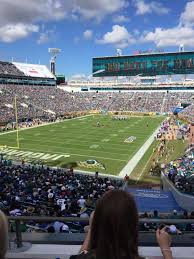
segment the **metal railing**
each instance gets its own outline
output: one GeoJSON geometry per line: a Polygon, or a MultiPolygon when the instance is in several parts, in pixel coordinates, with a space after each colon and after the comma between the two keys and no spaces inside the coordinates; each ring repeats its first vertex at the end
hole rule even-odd
{"type": "MultiPolygon", "coordinates": [[[[88,221],[89,220],[76,217],[49,217],[29,216],[20,216],[16,217],[12,216],[8,216],[8,222],[13,221],[15,222],[16,230],[15,229],[16,235],[15,241],[18,249],[22,247],[22,232],[20,227],[21,223],[32,221],[36,222],[53,222],[57,221],[65,223],[70,222],[88,223],[88,221]]],[[[194,219],[170,219],[164,218],[160,219],[146,218],[140,218],[139,220],[139,224],[144,223],[161,225],[159,224],[171,224],[175,225],[180,224],[194,224],[194,219]]],[[[194,235],[194,232],[192,232],[193,233],[194,235]]]]}

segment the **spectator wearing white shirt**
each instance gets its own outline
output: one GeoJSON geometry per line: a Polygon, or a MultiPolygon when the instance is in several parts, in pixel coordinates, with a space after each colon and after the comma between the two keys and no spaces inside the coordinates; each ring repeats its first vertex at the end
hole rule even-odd
{"type": "Polygon", "coordinates": [[[84,208],[86,204],[86,201],[82,195],[81,198],[77,201],[78,205],[80,208],[84,208]]]}

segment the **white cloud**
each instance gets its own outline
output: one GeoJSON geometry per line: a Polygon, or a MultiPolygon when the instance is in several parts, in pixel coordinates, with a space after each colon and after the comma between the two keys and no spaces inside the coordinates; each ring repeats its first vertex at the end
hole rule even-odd
{"type": "Polygon", "coordinates": [[[103,19],[106,15],[109,15],[114,13],[118,11],[127,6],[127,0],[99,0],[95,1],[91,0],[75,0],[74,12],[79,13],[83,18],[88,19],[96,19],[99,21],[103,19]]]}
{"type": "Polygon", "coordinates": [[[129,17],[127,17],[123,15],[118,15],[114,17],[113,18],[113,22],[116,23],[124,23],[130,21],[129,17]]]}
{"type": "MultiPolygon", "coordinates": [[[[0,30],[1,34],[0,37],[0,41],[9,42],[13,42],[19,39],[27,37],[31,32],[38,32],[38,27],[37,23],[41,21],[45,21],[58,20],[63,19],[66,15],[66,10],[71,7],[67,4],[63,5],[64,1],[62,0],[29,0],[25,1],[21,0],[0,0],[0,30]]],[[[39,43],[46,42],[48,35],[45,33],[41,33],[38,41],[39,43]]]]}
{"type": "Polygon", "coordinates": [[[20,39],[27,37],[28,35],[32,33],[37,32],[39,31],[39,27],[35,25],[31,24],[23,24],[20,23],[16,24],[11,24],[0,27],[0,41],[9,43],[14,41],[20,39]]]}
{"type": "Polygon", "coordinates": [[[93,31],[91,30],[86,30],[83,34],[84,39],[88,40],[92,39],[93,35],[93,31]]]}
{"type": "Polygon", "coordinates": [[[29,0],[25,1],[21,0],[0,0],[0,25],[14,23],[33,23],[39,21],[43,21],[58,20],[62,19],[66,16],[72,5],[72,4],[65,3],[69,1],[67,1],[59,0],[29,0]]]}
{"type": "Polygon", "coordinates": [[[131,44],[135,43],[135,39],[133,37],[124,26],[116,25],[114,25],[111,32],[107,32],[102,38],[103,39],[97,40],[97,43],[102,44],[110,44],[115,46],[116,47],[121,48],[125,48],[127,47],[131,44]]]}
{"type": "Polygon", "coordinates": [[[192,2],[189,2],[186,4],[184,12],[181,14],[180,21],[181,24],[189,26],[194,26],[194,1],[190,1],[192,2]]]}
{"type": "MultiPolygon", "coordinates": [[[[61,20],[65,18],[71,19],[76,21],[81,18],[88,19],[94,19],[100,22],[105,16],[113,14],[119,11],[127,5],[127,0],[100,0],[96,1],[90,0],[24,0],[0,0],[0,29],[2,32],[5,28],[6,30],[1,37],[4,42],[6,37],[6,40],[11,41],[28,36],[31,30],[36,31],[33,26],[37,26],[38,23],[43,22],[56,21],[61,20]],[[11,27],[12,29],[14,24],[18,29],[15,33],[15,37],[13,30],[10,33],[11,27]],[[8,30],[9,27],[9,34],[11,33],[10,37],[8,36],[4,37],[8,30]],[[20,34],[18,31],[20,27],[20,34]],[[29,26],[29,29],[26,27],[29,26]]],[[[41,33],[38,42],[40,43],[48,41],[48,35],[45,33],[41,33]]]]}
{"type": "Polygon", "coordinates": [[[54,40],[55,36],[55,34],[54,30],[46,30],[44,28],[42,32],[40,32],[39,37],[37,41],[38,44],[44,44],[54,40]]]}
{"type": "Polygon", "coordinates": [[[194,1],[192,1],[187,3],[184,10],[180,16],[179,22],[176,27],[168,28],[155,28],[155,30],[151,32],[145,31],[144,30],[143,36],[139,38],[140,43],[141,42],[153,42],[158,47],[179,46],[180,44],[184,44],[186,46],[193,47],[194,43],[194,1]]]}
{"type": "Polygon", "coordinates": [[[154,32],[151,32],[145,33],[144,37],[142,38],[141,39],[142,42],[153,42],[155,43],[157,47],[176,46],[180,46],[178,45],[183,44],[186,46],[191,46],[191,48],[194,44],[194,29],[190,27],[182,27],[178,26],[176,27],[170,28],[168,29],[156,28],[154,32]]]}
{"type": "Polygon", "coordinates": [[[139,15],[143,15],[148,13],[165,14],[169,13],[169,9],[163,6],[162,3],[161,3],[157,1],[146,2],[143,0],[134,0],[133,3],[136,8],[136,14],[139,15]]]}
{"type": "Polygon", "coordinates": [[[127,0],[99,0],[97,1],[89,0],[30,0],[0,0],[0,25],[10,23],[19,23],[17,22],[26,23],[32,23],[42,21],[60,20],[69,17],[69,18],[78,19],[78,17],[82,17],[86,19],[95,19],[99,20],[103,19],[107,15],[112,14],[124,8],[127,4],[127,0]]]}

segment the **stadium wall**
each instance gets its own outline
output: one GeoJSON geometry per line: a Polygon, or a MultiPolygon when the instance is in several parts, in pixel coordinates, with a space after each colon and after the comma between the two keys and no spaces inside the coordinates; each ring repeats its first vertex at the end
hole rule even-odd
{"type": "Polygon", "coordinates": [[[190,211],[188,212],[194,211],[194,196],[182,193],[176,189],[174,185],[170,182],[166,176],[162,173],[161,178],[164,192],[165,191],[170,191],[172,194],[174,198],[180,207],[185,210],[190,211]]]}

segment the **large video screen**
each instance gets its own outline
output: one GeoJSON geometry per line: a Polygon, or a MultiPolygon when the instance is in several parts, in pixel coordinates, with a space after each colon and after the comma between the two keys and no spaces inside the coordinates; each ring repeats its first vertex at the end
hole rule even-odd
{"type": "Polygon", "coordinates": [[[150,54],[132,55],[134,56],[105,57],[93,58],[93,76],[97,77],[114,76],[138,76],[136,75],[145,76],[165,75],[178,74],[194,74],[194,52],[177,52],[175,53],[164,53],[150,54]]]}

